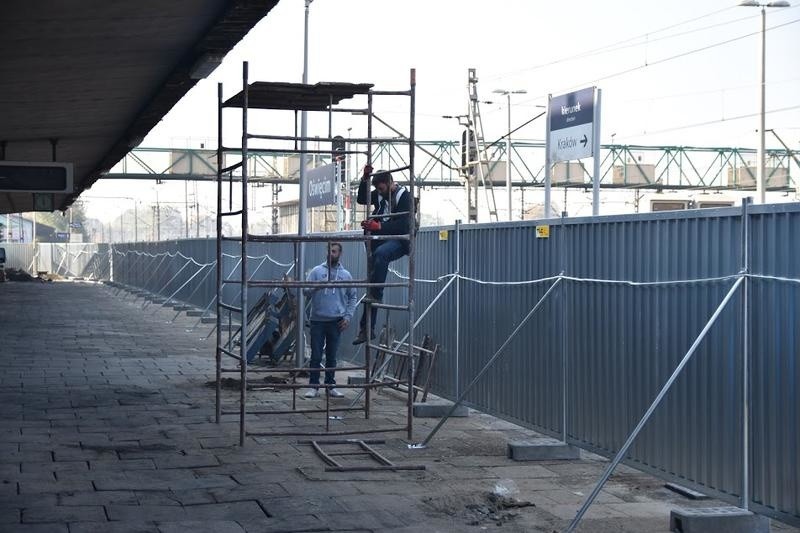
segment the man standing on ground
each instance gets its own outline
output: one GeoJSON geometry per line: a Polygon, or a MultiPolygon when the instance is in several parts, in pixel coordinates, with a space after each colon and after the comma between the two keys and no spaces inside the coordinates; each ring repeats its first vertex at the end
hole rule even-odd
{"type": "MultiPolygon", "coordinates": [[[[337,364],[337,352],[341,332],[347,328],[354,314],[357,303],[357,294],[355,288],[326,287],[306,290],[306,295],[311,297],[311,308],[310,327],[312,353],[310,363],[311,368],[320,368],[324,349],[326,357],[325,385],[335,385],[334,370],[337,364]]],[[[327,261],[313,268],[307,277],[307,281],[345,281],[352,280],[352,276],[340,263],[342,247],[339,242],[330,243],[327,261]]],[[[306,399],[319,396],[319,386],[320,371],[310,371],[309,388],[305,395],[306,399]]],[[[332,387],[328,393],[333,397],[343,397],[343,393],[332,387]]]]}
{"type": "MultiPolygon", "coordinates": [[[[370,191],[370,176],[373,169],[368,164],[364,169],[358,191],[357,202],[362,205],[367,205],[368,201],[372,208],[371,216],[360,224],[367,233],[374,235],[408,235],[411,230],[411,197],[406,188],[395,183],[390,172],[380,171],[373,176],[371,182],[374,190],[370,191]],[[399,216],[389,216],[394,214],[399,216]]],[[[368,275],[368,282],[373,283],[385,283],[390,263],[409,253],[409,241],[404,239],[369,241],[366,246],[371,250],[372,268],[368,275]]],[[[366,301],[381,302],[384,290],[381,286],[367,289],[366,301]]],[[[361,344],[367,340],[366,323],[366,312],[362,312],[359,335],[352,344],[361,344]]],[[[370,338],[374,338],[374,330],[377,317],[377,308],[371,307],[371,327],[370,338]]]]}

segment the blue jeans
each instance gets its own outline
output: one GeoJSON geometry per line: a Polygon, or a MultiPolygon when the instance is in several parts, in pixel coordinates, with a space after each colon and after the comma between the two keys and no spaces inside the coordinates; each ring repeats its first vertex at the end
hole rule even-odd
{"type": "MultiPolygon", "coordinates": [[[[369,273],[368,280],[371,283],[384,283],[386,280],[390,263],[408,254],[408,243],[400,240],[389,240],[385,241],[372,241],[373,248],[372,257],[372,269],[369,273]]],[[[376,299],[380,301],[383,297],[384,287],[372,288],[367,291],[376,299]]],[[[377,308],[371,307],[371,326],[374,331],[377,318],[377,308]]],[[[362,313],[360,324],[361,329],[366,329],[366,314],[362,313]]]]}
{"type": "MultiPolygon", "coordinates": [[[[326,358],[325,369],[332,369],[336,367],[337,363],[336,357],[341,333],[339,329],[339,325],[340,318],[328,321],[311,321],[310,333],[311,335],[311,347],[312,351],[310,363],[310,368],[321,368],[322,356],[324,347],[326,358]]],[[[326,370],[325,375],[325,384],[335,385],[334,370],[326,370]]],[[[311,371],[309,381],[310,385],[319,385],[320,371],[311,371]]]]}

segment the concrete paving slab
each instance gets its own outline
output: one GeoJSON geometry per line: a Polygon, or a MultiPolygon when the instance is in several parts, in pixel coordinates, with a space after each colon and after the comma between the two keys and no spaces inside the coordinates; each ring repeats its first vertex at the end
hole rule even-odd
{"type": "Polygon", "coordinates": [[[557,460],[571,460],[580,458],[580,450],[574,446],[566,444],[555,439],[543,438],[545,439],[532,439],[521,441],[513,441],[508,443],[508,457],[516,461],[534,461],[557,460]]]}

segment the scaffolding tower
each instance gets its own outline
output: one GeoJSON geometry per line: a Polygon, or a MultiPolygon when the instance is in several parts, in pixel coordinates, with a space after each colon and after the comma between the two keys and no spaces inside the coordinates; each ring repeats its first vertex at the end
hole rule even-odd
{"type": "MultiPolygon", "coordinates": [[[[409,89],[393,91],[376,91],[371,84],[333,83],[301,84],[298,83],[248,82],[248,62],[243,62],[242,91],[223,102],[222,83],[218,84],[218,102],[216,284],[216,368],[215,419],[218,424],[225,415],[239,415],[239,444],[243,447],[247,436],[340,435],[405,431],[409,440],[413,439],[414,355],[414,298],[416,217],[414,160],[415,144],[415,69],[411,69],[409,89]],[[338,154],[364,154],[368,165],[372,159],[373,143],[397,142],[397,138],[373,137],[373,99],[377,96],[400,96],[409,98],[409,134],[405,138],[409,151],[408,164],[387,172],[407,172],[408,193],[411,199],[409,212],[390,214],[409,217],[409,233],[405,235],[380,235],[348,233],[317,233],[289,235],[258,235],[249,233],[248,219],[248,154],[299,154],[303,166],[306,154],[329,154],[334,150],[303,149],[303,140],[334,144],[332,121],[334,112],[366,117],[366,137],[347,140],[366,146],[366,150],[337,150],[338,154]],[[339,385],[335,388],[362,389],[364,400],[362,406],[330,407],[330,391],[335,385],[319,384],[325,391],[325,408],[297,409],[297,389],[308,388],[309,384],[296,382],[298,372],[323,371],[295,363],[292,367],[249,368],[248,356],[261,340],[249,306],[248,290],[252,288],[296,290],[296,314],[305,312],[303,289],[402,287],[407,288],[407,301],[399,306],[364,299],[366,321],[363,365],[340,367],[336,371],[364,371],[363,383],[339,385]],[[363,242],[367,251],[367,272],[372,272],[371,246],[376,242],[395,239],[407,240],[409,244],[408,279],[390,283],[370,283],[368,279],[347,281],[306,282],[304,272],[295,269],[294,279],[256,279],[249,271],[248,256],[250,243],[291,243],[294,247],[294,266],[302,265],[303,243],[326,242],[329,250],[332,242],[363,242]],[[407,360],[407,376],[401,383],[407,387],[406,425],[335,431],[330,430],[330,412],[335,411],[363,411],[366,419],[370,418],[371,392],[378,387],[397,386],[397,382],[375,382],[370,373],[376,349],[407,360]],[[249,373],[287,373],[292,378],[290,383],[272,383],[263,389],[289,389],[292,395],[291,410],[248,410],[248,390],[249,373]],[[247,414],[265,414],[326,413],[325,432],[302,432],[249,431],[247,414]],[[391,311],[406,312],[408,317],[407,351],[379,346],[371,339],[371,307],[391,311]],[[295,111],[295,131],[293,136],[249,133],[248,118],[251,110],[274,110],[295,111]],[[328,137],[303,137],[297,134],[297,112],[320,112],[328,114],[328,137]],[[223,146],[223,111],[227,108],[241,109],[241,147],[223,146]],[[223,244],[226,240],[240,244],[239,276],[226,278],[223,266],[223,244]],[[239,409],[223,407],[222,382],[224,374],[239,374],[239,409]],[[223,235],[223,219],[237,216],[241,218],[240,236],[223,235]],[[251,140],[293,142],[294,148],[257,148],[248,146],[251,140]],[[340,102],[358,95],[366,96],[367,108],[337,107],[340,102]],[[239,305],[223,300],[225,285],[238,286],[239,305]],[[233,209],[233,181],[241,181],[241,208],[233,209]],[[223,184],[228,181],[229,204],[223,207],[223,184]],[[225,166],[226,154],[235,154],[238,162],[225,166]],[[236,361],[229,367],[223,366],[223,360],[236,361]]],[[[371,201],[365,207],[365,218],[370,218],[371,201]]]]}

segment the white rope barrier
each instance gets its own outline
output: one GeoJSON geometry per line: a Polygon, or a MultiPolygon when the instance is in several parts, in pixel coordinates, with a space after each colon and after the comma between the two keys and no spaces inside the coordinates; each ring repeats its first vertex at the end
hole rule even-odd
{"type": "MultiPolygon", "coordinates": [[[[114,249],[114,253],[121,256],[126,256],[131,254],[153,258],[167,256],[171,258],[179,257],[189,261],[200,267],[210,266],[216,264],[216,260],[206,263],[200,263],[192,257],[186,255],[178,251],[172,252],[166,252],[152,253],[135,250],[131,250],[121,251],[114,249]]],[[[268,254],[264,254],[257,256],[252,256],[248,255],[247,258],[253,260],[266,259],[278,266],[285,267],[293,266],[293,262],[287,263],[280,262],[268,254]]],[[[226,253],[222,253],[223,257],[230,258],[237,258],[241,256],[226,253]]]]}
{"type": "MultiPolygon", "coordinates": [[[[710,277],[673,280],[637,281],[620,279],[586,278],[574,276],[558,275],[526,280],[508,281],[486,280],[454,273],[446,274],[433,279],[415,278],[414,282],[434,284],[449,280],[454,277],[470,283],[491,286],[518,286],[533,285],[550,282],[558,279],[580,283],[619,285],[635,287],[644,287],[685,285],[711,283],[729,281],[745,276],[755,279],[760,279],[800,284],[800,279],[777,276],[750,274],[741,271],[735,274],[710,277]]],[[[124,255],[132,254],[154,258],[166,256],[171,258],[180,257],[200,267],[214,266],[217,262],[201,263],[190,257],[178,252],[162,252],[154,254],[135,250],[128,250],[124,252],[113,250],[117,255],[124,255]]],[[[247,256],[251,260],[266,259],[278,266],[285,267],[291,267],[294,263],[281,263],[268,254],[257,256],[247,256]]],[[[408,280],[408,276],[394,268],[390,267],[388,271],[399,279],[408,280]]],[[[239,259],[239,255],[223,253],[223,257],[239,259]]],[[[79,253],[97,253],[83,250],[79,253]]]]}
{"type": "Polygon", "coordinates": [[[783,277],[779,276],[762,275],[758,274],[748,274],[748,277],[755,279],[760,279],[767,280],[784,282],[800,284],[800,279],[783,277]]]}
{"type": "Polygon", "coordinates": [[[583,283],[606,284],[623,285],[639,287],[675,285],[698,284],[726,281],[740,278],[746,274],[743,271],[736,274],[715,277],[699,278],[695,278],[680,280],[649,281],[641,282],[626,280],[600,279],[594,278],[584,278],[569,276],[559,276],[565,280],[583,283]]]}
{"type": "MultiPolygon", "coordinates": [[[[481,285],[500,286],[511,286],[534,285],[553,281],[557,279],[582,283],[624,285],[638,287],[697,284],[719,282],[733,280],[746,275],[743,271],[739,273],[721,276],[678,280],[643,281],[622,280],[618,279],[586,278],[562,275],[551,276],[527,280],[511,281],[502,281],[486,280],[453,273],[444,275],[434,279],[415,279],[416,282],[431,283],[437,283],[454,277],[464,281],[481,285]]],[[[800,280],[770,276],[748,275],[752,277],[759,277],[767,279],[800,283],[800,280]]],[[[390,268],[390,272],[401,279],[408,280],[408,276],[401,273],[394,269],[390,268]]]]}
{"type": "Polygon", "coordinates": [[[154,254],[135,250],[126,250],[125,252],[121,252],[115,249],[114,252],[118,255],[126,256],[129,254],[134,254],[138,256],[143,256],[153,258],[167,256],[171,258],[179,257],[193,263],[199,267],[204,267],[216,264],[216,260],[208,263],[200,263],[192,257],[188,256],[177,251],[175,252],[162,252],[154,254]]]}

